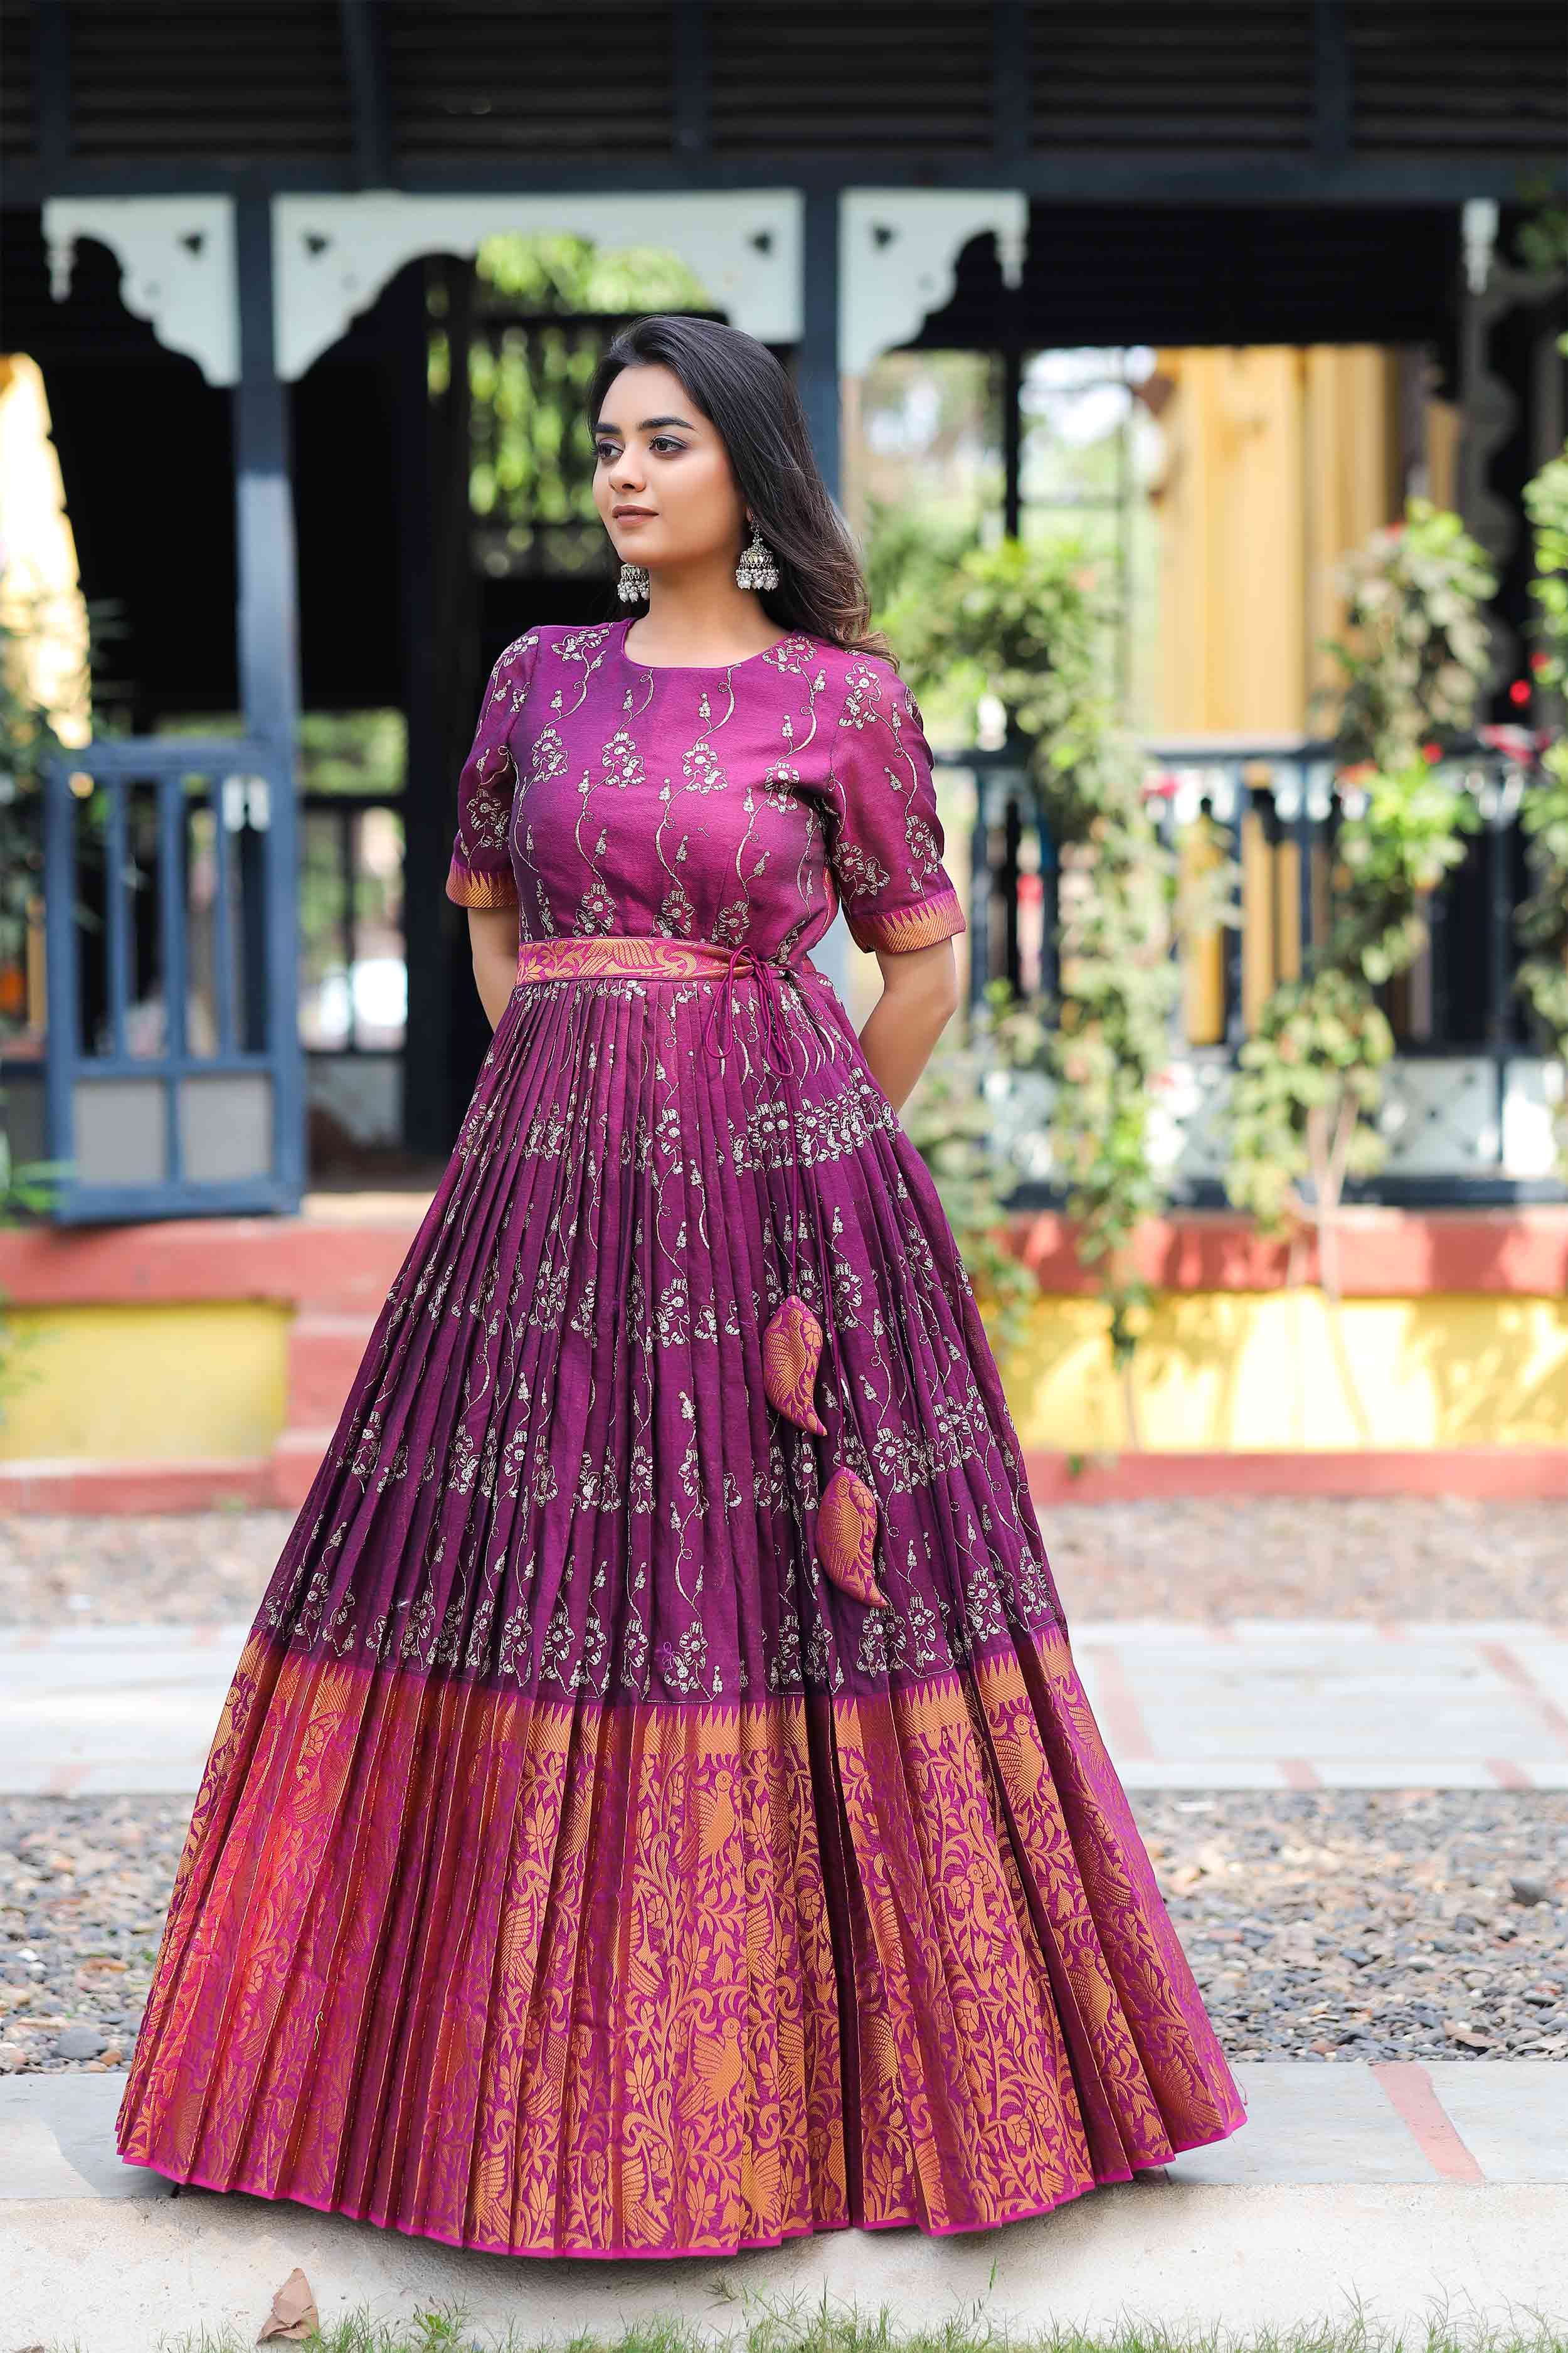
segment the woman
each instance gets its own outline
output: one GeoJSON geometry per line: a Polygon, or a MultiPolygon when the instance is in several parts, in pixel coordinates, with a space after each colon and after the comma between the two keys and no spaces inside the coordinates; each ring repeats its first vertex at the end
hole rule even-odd
{"type": "Polygon", "coordinates": [[[595,498],[637,612],[612,623],[532,628],[496,662],[463,776],[448,894],[468,911],[476,981],[495,1032],[447,1172],[382,1310],[333,1440],[258,1609],[205,1769],[118,2125],[121,2153],[182,2180],[287,2198],[476,2249],[588,2256],[720,2253],[844,2225],[967,2231],[1036,2213],[1236,2130],[1245,2114],[1083,1694],[985,1333],[931,1180],[896,1116],[957,1001],[952,936],[962,931],[917,704],[867,627],[867,594],[784,373],[763,345],[726,325],[648,318],[616,338],[592,385],[595,498]],[[885,985],[859,1038],[809,954],[839,904],[885,985]]]}

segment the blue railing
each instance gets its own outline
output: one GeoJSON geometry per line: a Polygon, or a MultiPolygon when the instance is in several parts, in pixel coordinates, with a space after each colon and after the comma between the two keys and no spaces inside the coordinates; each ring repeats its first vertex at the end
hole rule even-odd
{"type": "Polygon", "coordinates": [[[303,1192],[303,1090],[296,1017],[296,818],[292,776],[277,747],[247,741],[139,738],[94,744],[54,762],[45,781],[44,864],[48,1001],[45,1133],[49,1159],[70,1164],[53,1212],[61,1223],[295,1208],[303,1192]]]}

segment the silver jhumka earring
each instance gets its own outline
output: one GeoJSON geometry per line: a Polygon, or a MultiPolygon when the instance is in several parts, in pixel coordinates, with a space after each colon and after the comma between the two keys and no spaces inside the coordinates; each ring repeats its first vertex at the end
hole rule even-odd
{"type": "Polygon", "coordinates": [[[616,589],[621,601],[630,602],[647,598],[650,589],[649,573],[647,567],[630,563],[622,563],[616,589]]]}
{"type": "Polygon", "coordinates": [[[752,541],[742,553],[735,573],[736,584],[742,588],[756,590],[771,590],[778,588],[780,576],[773,553],[763,539],[759,528],[752,519],[752,541]]]}

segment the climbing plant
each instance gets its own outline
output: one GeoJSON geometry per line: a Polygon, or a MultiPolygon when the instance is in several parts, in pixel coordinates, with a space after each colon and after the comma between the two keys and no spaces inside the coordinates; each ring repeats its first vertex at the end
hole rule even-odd
{"type": "Polygon", "coordinates": [[[1241,1054],[1230,1097],[1227,1194],[1268,1230],[1315,1223],[1321,1284],[1331,1302],[1340,1296],[1337,1223],[1346,1178],[1375,1173],[1386,1150],[1375,1123],[1393,1039],[1375,991],[1415,959],[1426,937],[1425,902],[1464,855],[1463,835],[1478,822],[1473,800],[1437,774],[1441,733],[1468,728],[1489,667],[1483,603],[1496,588],[1483,554],[1455,516],[1412,499],[1404,522],[1377,532],[1342,566],[1348,634],[1328,645],[1341,677],[1335,742],[1342,813],[1334,845],[1332,924],[1300,977],[1276,989],[1241,1054]]]}
{"type": "Polygon", "coordinates": [[[902,1123],[931,1172],[997,1354],[1005,1355],[1024,1345],[1029,1335],[1029,1307],[1039,1293],[1037,1281],[1002,1238],[1009,1182],[994,1147],[994,1113],[988,1083],[994,1074],[1038,1067],[1045,1041],[1044,1026],[1004,980],[989,983],[966,1034],[951,1029],[939,1043],[903,1109],[902,1123]]]}
{"type": "MultiPolygon", "coordinates": [[[[1525,951],[1517,983],[1563,1072],[1556,1120],[1561,1162],[1568,1174],[1568,735],[1560,733],[1542,754],[1542,773],[1521,807],[1533,888],[1516,913],[1518,932],[1525,951]]],[[[1568,688],[1568,450],[1567,447],[1527,485],[1523,499],[1533,530],[1538,646],[1531,663],[1539,689],[1560,698],[1568,688]]]]}
{"type": "MultiPolygon", "coordinates": [[[[1121,1379],[1131,1440],[1139,1441],[1130,1370],[1150,1296],[1132,1259],[1136,1227],[1163,1206],[1167,1192],[1152,1150],[1157,1079],[1170,1058],[1169,1021],[1181,981],[1171,951],[1179,912],[1177,865],[1148,812],[1142,751],[1113,724],[1100,674],[1105,616],[1083,550],[1069,543],[1033,547],[1007,539],[992,548],[970,550],[899,619],[896,643],[919,682],[963,682],[997,697],[1021,750],[1063,868],[1058,944],[1061,998],[1041,1037],[1040,1064],[1056,1082],[1050,1134],[1082,1262],[1097,1271],[1113,1361],[1121,1379]]],[[[1225,869],[1208,885],[1216,895],[1229,879],[1225,869]]]]}
{"type": "MultiPolygon", "coordinates": [[[[20,1008],[26,953],[40,900],[42,873],[41,783],[46,764],[60,747],[52,713],[34,691],[32,656],[38,635],[58,628],[54,601],[7,587],[0,605],[0,1039],[20,1008]]],[[[4,1096],[0,1093],[0,1230],[48,1208],[62,1165],[15,1162],[4,1117],[4,1096]]],[[[5,1401],[21,1384],[24,1340],[10,1318],[8,1295],[0,1291],[0,1421],[5,1418],[5,1401]]]]}
{"type": "Polygon", "coordinates": [[[1467,533],[1458,515],[1417,497],[1408,501],[1405,520],[1375,531],[1339,567],[1339,584],[1346,597],[1345,635],[1323,646],[1342,677],[1322,697],[1336,710],[1335,745],[1343,767],[1367,763],[1384,772],[1408,771],[1423,760],[1423,747],[1436,732],[1467,729],[1489,669],[1489,633],[1483,607],[1498,585],[1482,551],[1467,533]]]}

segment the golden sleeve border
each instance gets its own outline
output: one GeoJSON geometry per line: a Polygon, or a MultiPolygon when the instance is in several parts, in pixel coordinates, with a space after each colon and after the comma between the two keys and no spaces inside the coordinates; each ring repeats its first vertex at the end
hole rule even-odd
{"type": "Polygon", "coordinates": [[[510,868],[493,873],[468,869],[458,857],[453,856],[446,882],[446,896],[458,904],[484,909],[494,909],[518,905],[518,897],[515,880],[510,868]]]}
{"type": "Polygon", "coordinates": [[[846,922],[853,939],[861,949],[896,953],[923,948],[966,931],[968,925],[955,888],[950,887],[908,907],[881,913],[871,911],[858,913],[846,906],[846,922]]]}

